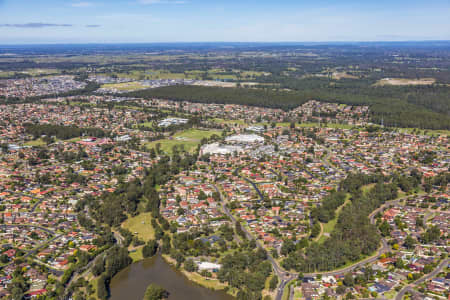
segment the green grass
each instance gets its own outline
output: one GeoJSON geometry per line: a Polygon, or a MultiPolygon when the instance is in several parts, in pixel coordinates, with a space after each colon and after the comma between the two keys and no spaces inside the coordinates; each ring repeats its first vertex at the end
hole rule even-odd
{"type": "Polygon", "coordinates": [[[294,299],[299,299],[303,297],[301,290],[296,290],[294,293],[294,299]]]}
{"type": "Polygon", "coordinates": [[[106,84],[105,84],[101,86],[102,88],[115,89],[119,90],[120,91],[133,91],[147,88],[149,88],[145,86],[138,82],[128,82],[124,83],[106,84]]]}
{"type": "Polygon", "coordinates": [[[40,138],[35,140],[34,140],[26,142],[25,144],[24,142],[24,146],[43,146],[47,144],[40,138]]]}
{"type": "Polygon", "coordinates": [[[394,299],[397,293],[394,289],[392,290],[385,293],[384,292],[384,296],[388,299],[394,299]]]}
{"type": "Polygon", "coordinates": [[[97,296],[97,289],[98,281],[98,277],[97,277],[90,279],[90,283],[91,283],[93,287],[93,291],[94,291],[92,295],[89,297],[94,297],[96,299],[100,299],[97,296]]]}
{"type": "Polygon", "coordinates": [[[149,128],[152,128],[153,127],[153,123],[155,122],[143,122],[145,123],[140,123],[137,125],[147,127],[149,128]]]}
{"type": "Polygon", "coordinates": [[[131,252],[130,252],[129,256],[132,258],[133,262],[137,262],[143,259],[143,253],[142,255],[143,246],[139,246],[141,247],[134,249],[137,251],[131,252]]]}
{"type": "Polygon", "coordinates": [[[221,132],[222,131],[214,130],[202,130],[194,129],[190,129],[183,132],[175,134],[174,137],[179,137],[183,138],[194,139],[199,141],[203,138],[208,138],[215,134],[220,136],[221,132]]]}
{"type": "Polygon", "coordinates": [[[282,300],[288,300],[290,295],[290,287],[293,283],[295,281],[291,281],[290,283],[286,285],[283,291],[282,300]]]}
{"type": "Polygon", "coordinates": [[[347,194],[347,196],[344,203],[336,209],[335,216],[336,217],[326,223],[322,223],[323,229],[323,230],[322,234],[318,240],[318,243],[323,243],[328,237],[324,234],[331,234],[335,227],[342,208],[350,202],[350,194],[347,194]]]}
{"type": "Polygon", "coordinates": [[[0,78],[5,77],[11,77],[15,75],[17,75],[15,74],[19,72],[7,71],[0,71],[0,78]]]}
{"type": "MultiPolygon", "coordinates": [[[[148,79],[152,80],[159,79],[194,79],[201,80],[205,74],[205,72],[200,70],[196,70],[186,71],[183,73],[173,73],[167,70],[159,69],[149,69],[145,70],[134,70],[129,72],[119,73],[121,72],[107,73],[99,73],[98,75],[110,76],[115,75],[120,78],[127,78],[135,80],[141,80],[148,79]]],[[[206,72],[206,76],[213,79],[218,79],[237,80],[237,75],[238,71],[232,74],[225,74],[225,70],[219,69],[211,69],[206,72]]],[[[252,78],[258,75],[262,75],[262,72],[242,72],[241,75],[244,78],[252,78]]]]}
{"type": "Polygon", "coordinates": [[[127,219],[123,224],[122,222],[122,227],[129,230],[133,234],[144,241],[149,241],[150,239],[154,239],[154,229],[151,224],[151,212],[142,213],[134,217],[127,219]]]}
{"type": "Polygon", "coordinates": [[[410,134],[414,132],[417,134],[433,136],[431,135],[445,135],[450,136],[450,130],[423,130],[415,128],[402,128],[398,131],[406,133],[410,133],[410,134]]]}
{"type": "Polygon", "coordinates": [[[164,139],[147,143],[147,148],[155,148],[157,143],[161,143],[161,150],[166,153],[171,154],[174,146],[183,146],[185,151],[192,152],[200,143],[203,138],[208,138],[215,134],[220,135],[222,131],[214,130],[206,130],[190,129],[185,131],[178,133],[169,138],[164,139]]]}
{"type": "Polygon", "coordinates": [[[196,283],[213,290],[221,290],[225,289],[228,285],[221,283],[219,280],[210,278],[209,279],[204,277],[197,273],[190,273],[186,271],[183,271],[184,275],[190,280],[196,282],[196,283]]]}
{"type": "Polygon", "coordinates": [[[82,137],[77,137],[70,139],[66,140],[66,142],[74,142],[74,143],[82,140],[82,137]]]}

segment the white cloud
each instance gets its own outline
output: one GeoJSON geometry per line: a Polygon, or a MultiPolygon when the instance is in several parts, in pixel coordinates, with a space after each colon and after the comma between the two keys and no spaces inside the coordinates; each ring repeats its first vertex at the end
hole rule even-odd
{"type": "Polygon", "coordinates": [[[88,7],[92,7],[93,5],[93,3],[89,2],[75,2],[71,4],[72,7],[83,8],[88,7]]]}
{"type": "Polygon", "coordinates": [[[137,1],[141,4],[149,5],[154,4],[183,4],[187,3],[187,1],[181,0],[139,0],[137,1]]]}

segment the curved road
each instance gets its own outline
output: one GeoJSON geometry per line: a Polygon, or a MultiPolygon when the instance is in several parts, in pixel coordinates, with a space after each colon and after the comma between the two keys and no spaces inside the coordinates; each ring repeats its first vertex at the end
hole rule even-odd
{"type": "MultiPolygon", "coordinates": [[[[282,269],[271,255],[267,252],[267,258],[272,265],[272,267],[281,282],[278,288],[277,293],[276,300],[281,300],[283,293],[284,288],[286,284],[297,277],[297,275],[286,272],[282,269]]],[[[232,220],[233,224],[235,224],[238,222],[234,216],[232,215],[230,211],[226,205],[226,202],[222,194],[217,186],[214,183],[213,186],[220,197],[222,204],[222,208],[225,214],[232,220]]],[[[249,232],[245,226],[241,226],[241,227],[248,240],[255,240],[257,247],[265,250],[258,240],[253,237],[252,233],[249,232]]],[[[251,181],[247,180],[249,183],[253,183],[251,181]]]]}
{"type": "MultiPolygon", "coordinates": [[[[357,268],[361,267],[369,263],[375,262],[381,255],[390,251],[390,248],[386,240],[382,237],[381,244],[376,254],[345,268],[332,271],[308,273],[304,273],[305,276],[310,276],[323,275],[327,276],[342,275],[357,268]]],[[[298,273],[294,272],[289,272],[282,269],[268,252],[267,258],[271,263],[274,270],[280,281],[275,299],[276,300],[281,300],[283,296],[284,290],[287,285],[298,277],[298,273]]],[[[375,224],[375,216],[380,212],[390,205],[397,204],[403,201],[407,197],[403,197],[398,199],[388,201],[375,210],[368,216],[371,224],[375,224]]],[[[221,193],[215,184],[213,186],[219,194],[221,199],[224,212],[232,221],[235,225],[237,221],[226,206],[226,204],[221,193]]],[[[243,225],[241,227],[248,239],[254,239],[259,248],[264,248],[243,225]]],[[[243,178],[253,186],[260,196],[263,201],[263,197],[256,184],[247,178],[243,178]]],[[[433,272],[428,275],[434,274],[434,270],[433,272]]],[[[402,300],[400,299],[396,298],[396,300],[402,300]]],[[[425,277],[429,278],[431,277],[427,276],[425,277]]]]}
{"type": "Polygon", "coordinates": [[[412,283],[402,288],[398,293],[395,299],[396,300],[402,300],[406,292],[410,292],[413,291],[413,287],[414,287],[423,283],[428,280],[433,278],[439,274],[450,262],[450,258],[446,258],[448,259],[443,260],[432,272],[424,276],[412,283]]]}

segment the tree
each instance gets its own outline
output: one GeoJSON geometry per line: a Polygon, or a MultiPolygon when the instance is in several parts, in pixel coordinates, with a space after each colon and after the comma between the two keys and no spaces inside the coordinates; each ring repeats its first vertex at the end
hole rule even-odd
{"type": "Polygon", "coordinates": [[[336,293],[340,295],[343,295],[346,291],[347,290],[345,286],[343,285],[339,285],[336,289],[336,293]]]}
{"type": "Polygon", "coordinates": [[[391,229],[392,229],[388,222],[385,219],[379,227],[380,233],[381,231],[382,236],[386,237],[390,235],[391,229]]]}
{"type": "Polygon", "coordinates": [[[169,295],[168,291],[165,290],[165,289],[158,285],[154,284],[151,284],[147,287],[143,300],[159,300],[167,298],[169,295]]]}
{"type": "Polygon", "coordinates": [[[320,224],[317,221],[313,226],[311,230],[311,237],[316,237],[320,234],[321,228],[320,224]]]}
{"type": "Polygon", "coordinates": [[[405,238],[404,245],[407,249],[411,249],[414,248],[415,244],[416,244],[416,240],[410,235],[409,235],[405,238]]]}
{"type": "Polygon", "coordinates": [[[105,269],[104,262],[103,258],[100,257],[96,259],[92,268],[92,272],[94,276],[97,276],[104,272],[105,269]]]}
{"type": "Polygon", "coordinates": [[[11,291],[11,296],[13,300],[20,300],[24,298],[24,293],[22,289],[18,287],[14,287],[11,291]]]}
{"type": "Polygon", "coordinates": [[[103,300],[107,299],[108,295],[108,293],[106,287],[106,280],[105,275],[101,275],[98,280],[97,283],[97,295],[99,299],[103,300]]]}
{"type": "Polygon", "coordinates": [[[439,228],[436,224],[435,226],[431,226],[431,227],[427,229],[425,233],[421,235],[421,238],[422,242],[428,244],[426,243],[434,242],[438,240],[439,240],[441,233],[439,228]]]}
{"type": "Polygon", "coordinates": [[[270,290],[272,290],[276,289],[276,288],[278,285],[278,277],[277,275],[273,275],[273,276],[270,281],[269,286],[270,290]]]}
{"type": "Polygon", "coordinates": [[[395,267],[399,269],[403,269],[405,267],[404,262],[401,258],[398,258],[395,263],[395,267]]]}
{"type": "Polygon", "coordinates": [[[344,277],[343,283],[345,284],[343,285],[350,287],[354,285],[354,279],[352,274],[350,273],[346,273],[344,277]]]}
{"type": "Polygon", "coordinates": [[[7,263],[9,261],[9,257],[5,254],[4,254],[0,256],[0,262],[3,263],[7,263]]]}
{"type": "Polygon", "coordinates": [[[143,257],[146,258],[153,256],[156,254],[158,248],[158,244],[155,240],[151,240],[143,247],[142,254],[143,252],[143,257]]]}
{"type": "Polygon", "coordinates": [[[197,266],[192,259],[189,259],[185,261],[184,266],[185,270],[189,272],[194,272],[198,270],[198,267],[197,266]]]}
{"type": "Polygon", "coordinates": [[[427,274],[433,271],[434,267],[432,264],[428,264],[424,266],[423,272],[426,274],[427,274]]]}

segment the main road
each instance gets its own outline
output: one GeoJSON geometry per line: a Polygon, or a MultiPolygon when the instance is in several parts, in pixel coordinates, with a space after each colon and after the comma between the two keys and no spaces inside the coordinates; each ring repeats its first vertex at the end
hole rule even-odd
{"type": "MultiPolygon", "coordinates": [[[[375,255],[360,261],[350,266],[340,269],[332,271],[323,272],[305,273],[304,276],[314,276],[318,275],[329,276],[342,275],[367,264],[372,263],[378,260],[380,256],[390,251],[390,248],[386,240],[382,237],[381,244],[375,255]]],[[[298,278],[298,273],[286,271],[281,268],[276,260],[267,252],[267,258],[270,262],[276,275],[277,275],[280,281],[276,295],[275,300],[282,300],[285,287],[292,281],[298,278]]],[[[375,216],[389,206],[402,202],[407,197],[403,197],[395,200],[388,201],[375,210],[368,216],[371,224],[375,224],[375,216]]],[[[223,212],[230,218],[235,225],[238,222],[226,205],[227,203],[219,189],[215,184],[213,186],[220,196],[223,212]]],[[[264,249],[263,247],[257,239],[253,237],[252,233],[248,231],[246,227],[242,226],[241,227],[244,233],[249,240],[254,239],[258,247],[264,249]]],[[[253,186],[261,198],[263,197],[256,184],[247,178],[243,178],[253,186]]]]}
{"type": "MultiPolygon", "coordinates": [[[[277,291],[277,295],[275,300],[281,300],[282,298],[284,289],[288,282],[289,282],[298,276],[295,274],[284,271],[278,264],[274,258],[267,252],[267,258],[272,265],[272,267],[275,273],[281,281],[277,291]]],[[[223,211],[231,220],[234,225],[238,222],[234,216],[231,213],[228,207],[226,206],[227,202],[224,198],[223,195],[217,186],[218,185],[213,185],[216,191],[220,196],[223,211]]],[[[244,233],[248,240],[255,240],[257,247],[265,250],[258,240],[254,238],[251,232],[249,232],[245,226],[241,226],[244,233]]]]}

